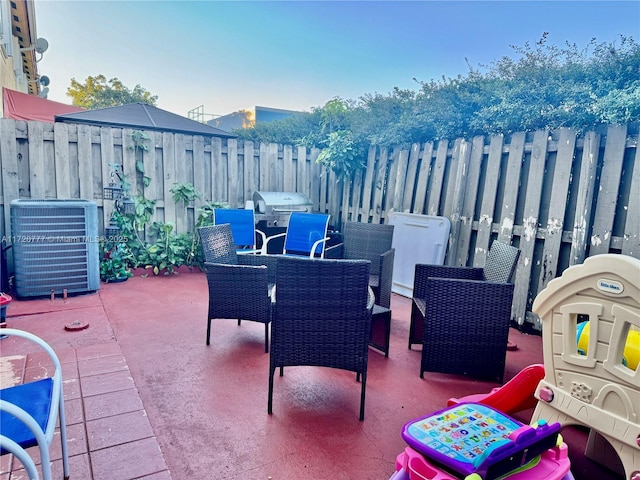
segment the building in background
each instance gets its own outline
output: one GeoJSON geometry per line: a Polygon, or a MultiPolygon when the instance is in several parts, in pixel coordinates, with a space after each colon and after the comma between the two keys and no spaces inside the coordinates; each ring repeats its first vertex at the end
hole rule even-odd
{"type": "Polygon", "coordinates": [[[0,82],[2,86],[19,92],[46,98],[49,80],[45,75],[41,76],[38,71],[37,64],[48,47],[48,43],[45,39],[37,37],[34,2],[30,0],[0,0],[0,82]]]}
{"type": "Polygon", "coordinates": [[[257,123],[270,122],[276,120],[280,120],[302,112],[297,111],[273,108],[267,107],[257,106],[252,110],[243,110],[220,116],[211,119],[205,122],[211,126],[227,132],[232,132],[233,129],[246,128],[254,125],[257,123]]]}

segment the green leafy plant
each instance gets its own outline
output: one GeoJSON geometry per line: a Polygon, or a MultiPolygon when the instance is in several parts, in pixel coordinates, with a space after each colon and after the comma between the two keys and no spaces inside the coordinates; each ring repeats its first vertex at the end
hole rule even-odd
{"type": "Polygon", "coordinates": [[[134,145],[128,147],[136,152],[136,171],[141,177],[144,186],[147,187],[150,185],[151,178],[145,175],[144,162],[142,156],[142,152],[148,152],[149,147],[144,143],[151,139],[142,130],[134,130],[130,135],[134,145]]]}
{"type": "MultiPolygon", "coordinates": [[[[114,212],[114,221],[120,229],[119,239],[123,250],[129,253],[124,260],[128,268],[150,268],[156,276],[162,272],[166,274],[174,273],[178,267],[183,266],[202,268],[204,261],[197,228],[204,225],[212,224],[213,208],[229,208],[226,204],[211,202],[200,209],[194,233],[176,234],[172,223],[152,222],[155,202],[140,196],[134,198],[136,209],[134,214],[122,214],[114,212]]],[[[103,256],[103,262],[109,260],[103,256]]]]}
{"type": "Polygon", "coordinates": [[[129,266],[131,262],[131,257],[125,245],[119,242],[111,242],[106,240],[101,243],[102,259],[99,266],[101,280],[105,282],[111,282],[122,281],[132,276],[129,266]]]}
{"type": "Polygon", "coordinates": [[[229,208],[229,204],[217,202],[212,202],[202,206],[198,210],[198,219],[196,223],[196,229],[202,226],[213,225],[213,214],[214,209],[223,208],[229,208]]]}
{"type": "Polygon", "coordinates": [[[146,249],[146,256],[144,260],[145,267],[153,269],[154,276],[158,274],[165,269],[167,274],[173,273],[176,267],[183,265],[191,265],[191,251],[190,247],[192,242],[190,235],[186,234],[177,234],[173,233],[174,225],[169,223],[154,222],[151,226],[151,232],[155,235],[157,241],[146,249]]]}
{"type": "Polygon", "coordinates": [[[364,149],[354,140],[351,132],[347,130],[338,130],[340,131],[331,132],[323,142],[325,147],[320,153],[316,161],[334,172],[338,178],[348,178],[355,172],[365,167],[364,158],[364,149]]]}
{"type": "Polygon", "coordinates": [[[148,151],[148,147],[143,143],[150,139],[143,131],[139,130],[134,130],[130,135],[134,144],[131,148],[137,151],[137,150],[148,151]]]}
{"type": "Polygon", "coordinates": [[[182,202],[185,207],[191,202],[197,198],[201,198],[201,194],[191,183],[174,183],[170,190],[173,199],[176,204],[182,202]]]}

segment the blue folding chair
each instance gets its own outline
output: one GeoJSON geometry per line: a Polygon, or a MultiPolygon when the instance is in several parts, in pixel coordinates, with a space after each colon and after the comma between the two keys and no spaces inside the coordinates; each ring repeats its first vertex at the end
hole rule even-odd
{"type": "Polygon", "coordinates": [[[265,233],[255,228],[255,221],[253,209],[218,209],[214,209],[213,218],[214,224],[218,225],[227,223],[231,225],[232,234],[237,251],[237,254],[262,254],[266,253],[266,237],[265,233]],[[262,238],[262,248],[256,248],[256,233],[262,238]]]}
{"type": "Polygon", "coordinates": [[[325,246],[329,239],[327,233],[330,214],[298,212],[291,212],[286,232],[268,237],[264,247],[266,250],[266,244],[273,239],[284,236],[285,238],[282,254],[289,255],[315,257],[324,258],[325,246]]]}
{"type": "Polygon", "coordinates": [[[58,421],[59,422],[62,451],[63,473],[65,480],[70,476],[65,415],[63,397],[61,365],[57,356],[51,347],[40,338],[28,332],[15,329],[2,329],[7,336],[17,336],[31,341],[43,349],[48,355],[53,365],[53,375],[36,380],[0,389],[0,454],[12,453],[22,462],[30,479],[39,479],[34,462],[25,449],[38,445],[40,456],[43,480],[51,480],[50,447],[58,421]]]}

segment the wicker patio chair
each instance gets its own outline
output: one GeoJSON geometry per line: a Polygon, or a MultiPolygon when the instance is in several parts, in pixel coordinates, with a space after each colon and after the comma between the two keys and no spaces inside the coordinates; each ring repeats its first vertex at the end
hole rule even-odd
{"type": "Polygon", "coordinates": [[[271,303],[270,292],[275,280],[275,257],[263,255],[237,255],[230,224],[205,226],[198,229],[205,257],[205,266],[209,292],[209,299],[206,344],[210,346],[211,320],[223,318],[238,319],[238,325],[244,320],[259,322],[265,324],[265,352],[269,351],[269,324],[271,320],[271,303]]]}
{"type": "Polygon", "coordinates": [[[370,260],[371,264],[369,284],[375,296],[375,305],[372,316],[371,338],[370,345],[384,353],[387,358],[389,354],[391,319],[391,312],[390,308],[395,251],[392,245],[394,230],[394,225],[352,222],[346,221],[343,227],[342,242],[327,248],[325,254],[325,258],[358,259],[370,260]]]}
{"type": "Polygon", "coordinates": [[[343,244],[342,259],[365,259],[371,261],[371,266],[369,284],[375,295],[377,305],[388,308],[390,304],[395,251],[392,247],[394,225],[351,222],[345,222],[343,229],[343,244]]]}
{"type": "Polygon", "coordinates": [[[416,264],[411,316],[409,347],[414,343],[422,343],[422,354],[420,376],[426,371],[465,374],[478,378],[498,380],[501,384],[503,379],[514,286],[512,280],[520,253],[519,249],[494,240],[483,268],[459,267],[416,264]]]}
{"type": "Polygon", "coordinates": [[[273,387],[275,370],[279,367],[281,377],[285,366],[322,366],[353,371],[361,382],[360,420],[364,419],[365,398],[371,317],[374,299],[368,288],[370,262],[365,260],[306,259],[291,257],[279,257],[277,262],[275,301],[273,305],[272,338],[270,357],[268,413],[272,414],[273,387]]]}

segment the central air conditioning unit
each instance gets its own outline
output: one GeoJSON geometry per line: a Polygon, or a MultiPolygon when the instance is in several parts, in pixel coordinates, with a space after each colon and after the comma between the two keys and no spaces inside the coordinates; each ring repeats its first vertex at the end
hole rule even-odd
{"type": "Polygon", "coordinates": [[[11,239],[14,261],[16,293],[18,297],[33,297],[65,293],[80,293],[96,291],[100,288],[97,206],[95,202],[87,200],[26,200],[21,199],[12,201],[10,205],[11,221],[11,239]]]}

